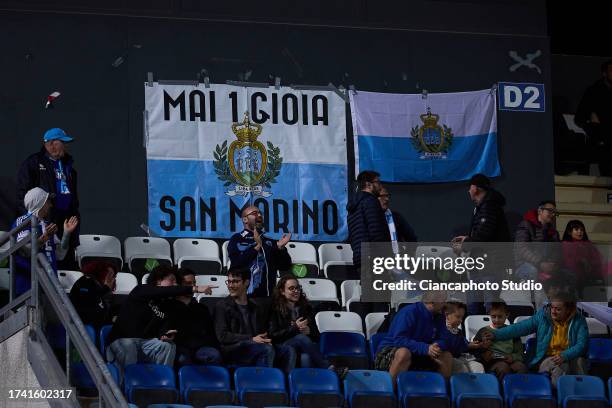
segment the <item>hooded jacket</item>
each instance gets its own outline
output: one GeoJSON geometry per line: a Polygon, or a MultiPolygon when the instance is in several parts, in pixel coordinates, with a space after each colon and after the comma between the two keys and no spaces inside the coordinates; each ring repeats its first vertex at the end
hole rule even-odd
{"type": "Polygon", "coordinates": [[[469,234],[464,242],[511,242],[511,237],[504,210],[506,201],[503,195],[494,189],[489,189],[479,204],[474,209],[469,234]]]}
{"type": "Polygon", "coordinates": [[[357,266],[361,264],[361,244],[372,242],[390,242],[390,236],[385,216],[378,199],[370,192],[360,191],[355,194],[347,205],[348,217],[349,239],[353,253],[353,264],[357,266]]]}
{"type": "Polygon", "coordinates": [[[544,225],[539,222],[537,215],[537,209],[533,209],[526,212],[523,219],[519,224],[515,236],[515,250],[516,264],[520,265],[526,262],[538,267],[541,262],[559,262],[561,257],[560,248],[554,244],[549,246],[547,251],[543,246],[530,245],[527,243],[536,242],[542,242],[559,243],[559,235],[554,226],[555,225],[544,225]]]}

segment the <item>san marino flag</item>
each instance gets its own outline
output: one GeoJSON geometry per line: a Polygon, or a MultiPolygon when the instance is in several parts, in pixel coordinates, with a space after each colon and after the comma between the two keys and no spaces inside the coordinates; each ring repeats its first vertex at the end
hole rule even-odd
{"type": "Polygon", "coordinates": [[[382,181],[393,182],[411,182],[420,183],[456,181],[469,179],[474,173],[482,173],[491,177],[501,175],[497,151],[497,122],[496,95],[490,89],[472,92],[431,94],[424,96],[420,94],[393,94],[358,91],[350,93],[350,98],[355,150],[355,171],[374,170],[380,173],[382,181]]]}

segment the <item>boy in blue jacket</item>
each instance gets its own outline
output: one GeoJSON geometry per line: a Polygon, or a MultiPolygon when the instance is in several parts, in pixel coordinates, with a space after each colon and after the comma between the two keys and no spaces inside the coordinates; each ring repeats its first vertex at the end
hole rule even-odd
{"type": "Polygon", "coordinates": [[[536,333],[537,345],[535,352],[528,356],[527,362],[530,369],[536,369],[541,373],[549,373],[551,377],[551,382],[555,387],[559,377],[566,374],[585,375],[588,370],[587,359],[589,335],[586,320],[581,314],[576,312],[576,301],[569,294],[558,293],[550,297],[550,304],[541,309],[532,317],[519,323],[508,326],[492,332],[486,333],[482,338],[493,340],[506,340],[536,333]]]}
{"type": "Polygon", "coordinates": [[[388,335],[380,342],[375,359],[375,369],[389,372],[395,387],[397,375],[402,372],[410,369],[414,370],[437,371],[447,378],[452,374],[452,356],[450,352],[442,350],[435,340],[445,328],[445,320],[442,311],[447,293],[439,291],[432,291],[423,293],[422,301],[402,308],[392,320],[388,335]]]}

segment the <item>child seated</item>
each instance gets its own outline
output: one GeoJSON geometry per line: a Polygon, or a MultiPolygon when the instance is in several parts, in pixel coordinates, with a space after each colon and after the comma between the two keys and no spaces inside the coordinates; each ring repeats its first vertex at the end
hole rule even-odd
{"type": "MultiPolygon", "coordinates": [[[[515,339],[490,341],[483,342],[484,349],[478,357],[478,360],[484,364],[486,371],[495,374],[501,382],[506,374],[517,373],[527,373],[527,368],[523,361],[523,347],[520,337],[515,339]]],[[[482,342],[484,333],[488,331],[494,331],[501,328],[506,327],[505,321],[508,319],[508,309],[505,302],[492,302],[489,313],[492,324],[479,330],[473,340],[482,342]]]]}
{"type": "Polygon", "coordinates": [[[444,308],[444,312],[446,320],[446,328],[440,335],[439,345],[442,349],[451,353],[453,357],[452,373],[463,373],[467,372],[476,373],[484,373],[484,366],[473,358],[471,359],[462,354],[468,353],[468,351],[476,350],[482,347],[481,343],[476,341],[468,342],[463,334],[458,328],[462,323],[466,313],[466,305],[459,302],[447,302],[444,308]]]}

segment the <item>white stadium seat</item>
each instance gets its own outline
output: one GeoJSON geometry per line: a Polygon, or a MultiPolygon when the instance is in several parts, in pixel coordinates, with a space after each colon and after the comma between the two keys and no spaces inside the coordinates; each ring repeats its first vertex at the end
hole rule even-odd
{"type": "Polygon", "coordinates": [[[117,237],[106,235],[80,235],[79,238],[80,244],[75,248],[76,259],[80,268],[83,269],[83,260],[87,258],[104,259],[114,263],[117,265],[117,270],[121,270],[123,266],[123,260],[121,250],[121,243],[117,237]]]}
{"type": "Polygon", "coordinates": [[[315,320],[320,333],[332,331],[333,332],[339,332],[337,331],[358,333],[363,335],[362,319],[357,313],[336,311],[324,311],[316,313],[315,320]]]}
{"type": "Polygon", "coordinates": [[[207,239],[185,238],[181,238],[174,241],[173,245],[174,257],[174,263],[179,267],[187,267],[192,270],[197,274],[220,274],[222,271],[222,262],[219,256],[219,246],[215,241],[207,239]]]}
{"type": "Polygon", "coordinates": [[[78,279],[83,276],[83,273],[79,271],[65,270],[58,270],[58,278],[60,283],[66,292],[70,292],[71,288],[78,279]]]}
{"type": "Polygon", "coordinates": [[[338,303],[336,287],[334,282],[328,279],[314,278],[300,278],[298,280],[306,297],[311,301],[332,301],[338,303]]]}
{"type": "Polygon", "coordinates": [[[366,334],[368,340],[376,333],[377,333],[379,328],[382,324],[388,313],[380,312],[372,313],[367,314],[365,318],[366,334]]]}

